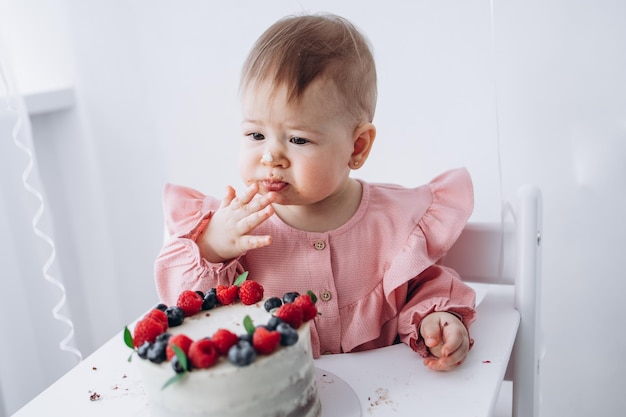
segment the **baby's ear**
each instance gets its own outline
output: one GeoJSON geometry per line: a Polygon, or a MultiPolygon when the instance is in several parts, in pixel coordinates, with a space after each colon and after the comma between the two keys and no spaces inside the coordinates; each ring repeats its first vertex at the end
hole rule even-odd
{"type": "Polygon", "coordinates": [[[352,153],[349,165],[353,169],[358,169],[364,164],[368,157],[373,145],[376,135],[376,129],[374,125],[368,122],[360,125],[356,128],[353,135],[354,141],[353,153],[352,153]]]}

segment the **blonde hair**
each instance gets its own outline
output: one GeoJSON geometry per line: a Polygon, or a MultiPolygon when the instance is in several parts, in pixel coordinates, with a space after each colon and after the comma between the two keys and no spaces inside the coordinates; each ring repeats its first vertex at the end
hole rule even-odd
{"type": "Polygon", "coordinates": [[[240,87],[242,91],[256,83],[269,81],[273,83],[273,89],[286,86],[288,100],[298,100],[313,81],[321,77],[334,83],[347,111],[358,120],[366,119],[371,122],[375,111],[377,95],[375,63],[367,39],[352,23],[341,17],[329,14],[290,16],[279,20],[267,29],[256,42],[244,63],[240,87]]]}

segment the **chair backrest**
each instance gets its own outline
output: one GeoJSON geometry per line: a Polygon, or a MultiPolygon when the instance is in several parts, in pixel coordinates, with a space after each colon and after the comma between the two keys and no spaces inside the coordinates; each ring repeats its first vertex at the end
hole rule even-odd
{"type": "Polygon", "coordinates": [[[540,189],[532,186],[523,186],[518,192],[518,201],[508,212],[511,218],[501,222],[468,224],[455,244],[446,256],[442,263],[455,269],[467,282],[510,285],[515,285],[515,308],[520,312],[520,323],[507,375],[513,383],[513,416],[537,416],[539,403],[539,369],[541,353],[540,298],[542,202],[540,189]]]}

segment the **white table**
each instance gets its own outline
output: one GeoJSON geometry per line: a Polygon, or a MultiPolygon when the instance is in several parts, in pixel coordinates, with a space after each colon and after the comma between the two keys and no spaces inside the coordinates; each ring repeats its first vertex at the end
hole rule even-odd
{"type": "MultiPolygon", "coordinates": [[[[488,290],[478,290],[486,295],[477,307],[478,317],[470,331],[475,343],[464,364],[450,373],[431,371],[423,365],[420,357],[403,344],[366,352],[326,356],[315,361],[315,366],[329,372],[328,376],[317,381],[323,394],[324,417],[346,417],[342,415],[328,415],[342,399],[333,396],[333,383],[344,382],[352,388],[361,407],[361,416],[429,416],[489,416],[494,408],[519,324],[519,314],[513,307],[513,287],[490,286],[488,290]]],[[[17,412],[14,417],[48,416],[70,417],[149,416],[147,403],[143,389],[133,364],[126,361],[131,351],[124,345],[121,332],[109,341],[17,412]]]]}

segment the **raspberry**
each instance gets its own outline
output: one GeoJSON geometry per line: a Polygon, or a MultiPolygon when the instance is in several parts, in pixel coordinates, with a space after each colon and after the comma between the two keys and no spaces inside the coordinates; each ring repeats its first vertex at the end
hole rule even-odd
{"type": "Polygon", "coordinates": [[[237,299],[238,291],[238,287],[234,285],[228,286],[223,286],[219,285],[217,288],[217,299],[221,305],[228,305],[232,303],[237,299]]]}
{"type": "Polygon", "coordinates": [[[298,297],[294,300],[293,304],[298,306],[302,308],[303,314],[303,321],[305,322],[314,319],[317,315],[318,311],[311,297],[307,294],[303,294],[298,297]]]}
{"type": "Polygon", "coordinates": [[[253,346],[256,351],[261,354],[270,354],[276,349],[279,344],[281,340],[281,334],[276,331],[270,331],[263,327],[258,327],[255,331],[253,335],[253,346]]]}
{"type": "Polygon", "coordinates": [[[162,332],[163,332],[167,331],[168,327],[168,319],[167,315],[163,310],[157,309],[156,308],[151,310],[145,315],[145,318],[151,318],[162,324],[162,332]]]}
{"type": "Polygon", "coordinates": [[[178,334],[171,337],[168,342],[166,350],[166,357],[168,361],[176,354],[170,345],[174,344],[177,346],[187,355],[188,355],[189,348],[193,341],[187,336],[183,334],[178,334]]]}
{"type": "Polygon", "coordinates": [[[156,320],[152,318],[148,317],[140,320],[136,325],[134,329],[133,336],[133,343],[136,348],[142,345],[147,341],[153,343],[156,339],[162,332],[163,327],[161,323],[156,320]]]}
{"type": "Polygon", "coordinates": [[[289,304],[284,304],[275,311],[274,315],[278,317],[290,325],[295,329],[298,329],[301,325],[303,321],[303,312],[301,307],[292,303],[287,303],[289,304]]]}
{"type": "Polygon", "coordinates": [[[219,356],[215,343],[207,338],[203,338],[192,343],[189,348],[188,356],[193,368],[201,369],[208,368],[215,364],[219,356]]]}
{"type": "Polygon", "coordinates": [[[176,305],[183,310],[185,318],[193,315],[201,310],[203,299],[197,292],[190,290],[184,290],[179,296],[176,305]]]}
{"type": "Polygon", "coordinates": [[[242,283],[239,288],[239,297],[243,304],[247,305],[251,305],[256,303],[262,300],[264,291],[263,286],[255,281],[249,281],[249,280],[242,283]]]}
{"type": "Polygon", "coordinates": [[[221,355],[227,355],[228,351],[232,346],[238,342],[239,337],[235,334],[228,330],[224,329],[218,329],[215,333],[211,338],[211,340],[221,355]]]}

